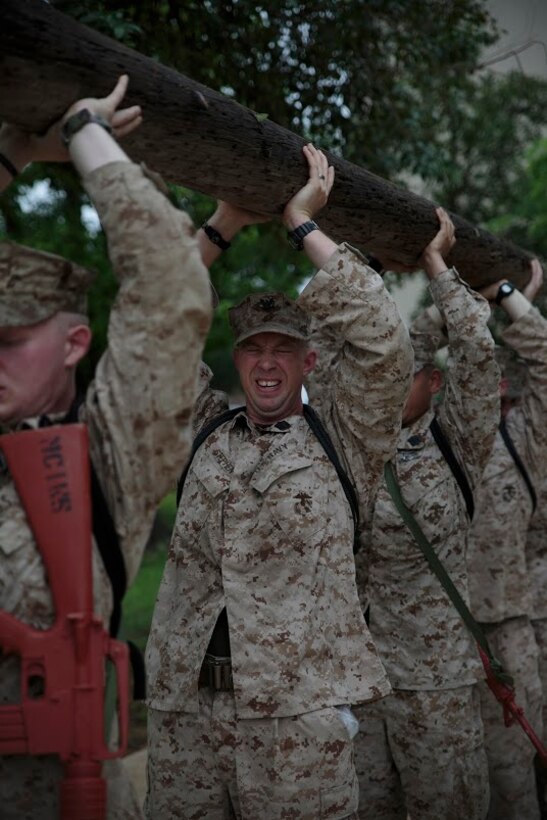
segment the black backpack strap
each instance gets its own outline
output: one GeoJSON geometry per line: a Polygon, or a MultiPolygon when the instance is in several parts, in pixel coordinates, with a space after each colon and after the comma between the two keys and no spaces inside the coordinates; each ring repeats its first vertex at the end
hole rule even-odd
{"type": "Polygon", "coordinates": [[[194,457],[198,449],[204,442],[219,426],[232,419],[246,407],[239,405],[238,407],[230,409],[213,418],[200,430],[193,443],[191,452],[187,462],[180,476],[177,486],[176,502],[178,507],[188,472],[194,457]]]}
{"type": "MultiPolygon", "coordinates": [[[[110,512],[91,459],[90,460],[90,477],[93,535],[112,588],[113,606],[109,626],[109,632],[114,638],[118,635],[122,614],[122,602],[127,589],[127,573],[119,538],[110,512]]],[[[145,681],[144,660],[138,647],[128,641],[133,677],[133,698],[145,699],[145,681]]],[[[77,423],[83,398],[79,396],[73,403],[69,411],[63,420],[63,424],[77,423]]]]}
{"type": "Polygon", "coordinates": [[[327,431],[317,414],[311,406],[305,404],[303,407],[303,413],[310,427],[335,469],[345,494],[350,507],[354,523],[354,545],[353,550],[355,555],[359,548],[358,538],[359,522],[359,510],[357,496],[355,488],[349,477],[342,466],[335,448],[327,431]]]}
{"type": "MultiPolygon", "coordinates": [[[[93,464],[90,458],[90,476],[93,532],[103,563],[112,587],[113,599],[113,607],[109,627],[110,634],[115,637],[118,633],[121,621],[121,603],[127,588],[127,577],[125,564],[117,532],[93,464]]],[[[78,396],[63,420],[63,424],[78,423],[79,411],[84,397],[78,396]]]]}
{"type": "Polygon", "coordinates": [[[459,486],[465,502],[469,519],[472,520],[474,513],[474,500],[472,490],[465,473],[454,453],[451,446],[436,417],[434,417],[430,425],[430,429],[434,439],[459,486]]]}
{"type": "Polygon", "coordinates": [[[534,487],[523,462],[519,455],[507,429],[505,419],[502,419],[499,426],[499,429],[507,449],[511,456],[527,487],[532,502],[533,512],[535,512],[537,505],[537,496],[534,487]]]}
{"type": "Polygon", "coordinates": [[[117,532],[94,468],[91,462],[91,488],[92,510],[93,532],[101,558],[111,584],[113,596],[113,607],[110,619],[109,630],[112,636],[117,636],[121,622],[121,604],[127,588],[127,578],[125,564],[117,532]]]}

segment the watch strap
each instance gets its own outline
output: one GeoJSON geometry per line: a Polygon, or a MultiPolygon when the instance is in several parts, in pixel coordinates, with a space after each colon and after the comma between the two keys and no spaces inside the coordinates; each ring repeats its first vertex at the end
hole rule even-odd
{"type": "Polygon", "coordinates": [[[61,138],[64,145],[68,147],[72,138],[85,126],[92,123],[98,124],[110,134],[112,133],[112,128],[109,122],[100,116],[92,113],[89,109],[85,108],[77,112],[66,120],[61,129],[61,138]]]}
{"type": "Polygon", "coordinates": [[[511,282],[508,281],[501,284],[496,295],[495,300],[496,304],[500,305],[502,300],[507,297],[513,293],[515,289],[515,285],[511,282]]]}
{"type": "Polygon", "coordinates": [[[4,154],[0,153],[0,165],[2,165],[14,179],[19,174],[18,170],[10,160],[4,154]]]}
{"type": "Polygon", "coordinates": [[[201,227],[204,232],[210,241],[224,251],[231,247],[231,243],[223,238],[221,234],[213,227],[207,223],[204,223],[201,227]]]}
{"type": "Polygon", "coordinates": [[[289,242],[294,249],[299,251],[303,250],[303,239],[311,232],[320,228],[313,220],[309,220],[296,228],[296,229],[287,232],[287,238],[289,242]]]}

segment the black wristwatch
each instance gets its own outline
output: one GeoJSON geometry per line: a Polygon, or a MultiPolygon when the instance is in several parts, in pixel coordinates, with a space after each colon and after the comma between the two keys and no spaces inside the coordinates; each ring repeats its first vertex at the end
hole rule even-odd
{"type": "Polygon", "coordinates": [[[222,250],[226,250],[231,247],[231,243],[223,238],[221,234],[213,227],[206,222],[201,226],[204,232],[210,241],[222,250]]]}
{"type": "Polygon", "coordinates": [[[112,126],[103,118],[94,114],[88,109],[84,108],[73,115],[66,120],[61,129],[61,139],[66,148],[74,135],[86,125],[92,123],[98,124],[102,127],[110,134],[112,133],[112,126]]]}
{"type": "Polygon", "coordinates": [[[303,250],[303,239],[311,232],[320,228],[314,221],[310,220],[302,224],[292,231],[287,231],[287,238],[289,242],[294,249],[299,251],[303,250]]]}
{"type": "Polygon", "coordinates": [[[513,293],[516,288],[514,284],[508,281],[501,284],[496,295],[495,300],[496,304],[500,305],[503,299],[513,293]]]}

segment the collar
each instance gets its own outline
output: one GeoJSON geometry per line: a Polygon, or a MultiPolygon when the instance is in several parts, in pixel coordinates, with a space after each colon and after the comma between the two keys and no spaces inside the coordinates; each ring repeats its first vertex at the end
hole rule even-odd
{"type": "Polygon", "coordinates": [[[14,425],[0,425],[0,434],[4,434],[29,430],[34,430],[62,423],[66,417],[66,412],[58,412],[60,413],[44,414],[39,416],[26,418],[14,425]]]}
{"type": "Polygon", "coordinates": [[[304,418],[302,414],[294,415],[275,422],[269,425],[259,425],[250,420],[247,415],[245,408],[242,408],[240,412],[235,415],[228,425],[228,430],[245,429],[258,435],[269,434],[286,434],[295,428],[300,422],[304,418]]]}
{"type": "Polygon", "coordinates": [[[430,409],[422,416],[411,425],[401,429],[398,440],[397,450],[418,450],[423,448],[426,444],[429,438],[429,427],[435,415],[434,409],[430,409]]]}

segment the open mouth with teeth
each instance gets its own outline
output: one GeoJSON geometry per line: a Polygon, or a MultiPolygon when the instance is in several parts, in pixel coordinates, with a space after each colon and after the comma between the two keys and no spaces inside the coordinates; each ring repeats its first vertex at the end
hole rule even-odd
{"type": "Polygon", "coordinates": [[[269,391],[273,391],[281,385],[281,380],[266,380],[260,379],[256,380],[256,384],[260,390],[269,391]]]}

